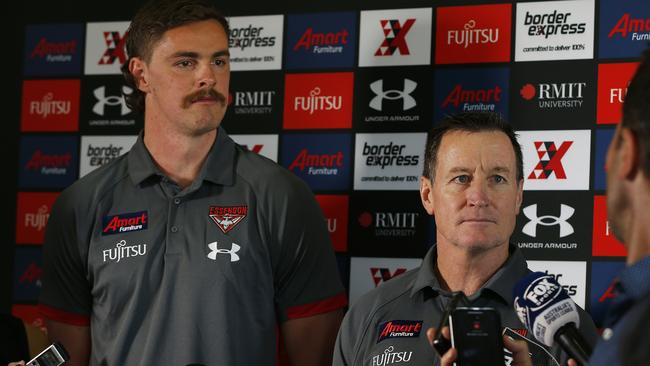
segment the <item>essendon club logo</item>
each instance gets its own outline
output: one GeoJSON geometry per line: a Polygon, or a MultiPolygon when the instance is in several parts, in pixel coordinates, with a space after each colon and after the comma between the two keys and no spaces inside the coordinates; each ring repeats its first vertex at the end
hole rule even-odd
{"type": "Polygon", "coordinates": [[[622,105],[627,91],[627,87],[632,77],[638,66],[638,63],[619,63],[615,64],[600,64],[598,67],[598,83],[597,106],[597,124],[615,124],[620,122],[622,115],[622,105]]]}
{"type": "Polygon", "coordinates": [[[572,141],[564,141],[558,146],[552,141],[535,141],[534,144],[539,158],[539,162],[535,166],[532,172],[529,174],[528,179],[547,179],[554,175],[556,179],[566,179],[567,177],[562,163],[562,159],[573,143],[572,141]]]}
{"type": "Polygon", "coordinates": [[[391,320],[386,322],[382,322],[378,327],[378,336],[377,343],[390,338],[412,338],[419,337],[423,321],[401,320],[391,320]]]}
{"type": "Polygon", "coordinates": [[[148,228],[148,211],[140,211],[137,212],[106,216],[103,217],[103,224],[102,235],[108,235],[144,230],[148,228]]]}
{"type": "Polygon", "coordinates": [[[229,232],[247,216],[248,206],[210,206],[209,211],[209,216],[224,234],[229,232]]]}
{"type": "Polygon", "coordinates": [[[371,267],[370,270],[375,286],[378,286],[380,283],[388,281],[395,277],[400,275],[406,272],[408,270],[405,268],[396,268],[393,272],[388,268],[383,268],[371,267]]]}
{"type": "Polygon", "coordinates": [[[410,18],[406,19],[401,25],[399,19],[385,19],[380,21],[384,36],[384,39],[379,48],[375,51],[375,56],[391,56],[396,53],[403,55],[410,55],[409,47],[406,41],[406,36],[414,24],[417,19],[410,18]]]}
{"type": "Polygon", "coordinates": [[[66,132],[78,130],[79,107],[80,91],[80,80],[26,80],[23,84],[22,115],[21,116],[21,130],[25,132],[40,131],[66,132]]]}
{"type": "Polygon", "coordinates": [[[436,48],[435,64],[494,62],[508,62],[510,58],[511,16],[511,4],[439,7],[437,11],[436,48]]]}

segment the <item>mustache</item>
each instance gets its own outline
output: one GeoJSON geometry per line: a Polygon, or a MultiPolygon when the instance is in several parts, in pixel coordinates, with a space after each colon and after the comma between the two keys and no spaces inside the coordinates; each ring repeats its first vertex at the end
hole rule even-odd
{"type": "Polygon", "coordinates": [[[223,106],[226,106],[227,99],[224,95],[212,89],[208,89],[206,90],[200,90],[185,97],[184,100],[184,105],[187,106],[191,105],[195,101],[199,99],[208,97],[214,99],[218,102],[223,106]]]}

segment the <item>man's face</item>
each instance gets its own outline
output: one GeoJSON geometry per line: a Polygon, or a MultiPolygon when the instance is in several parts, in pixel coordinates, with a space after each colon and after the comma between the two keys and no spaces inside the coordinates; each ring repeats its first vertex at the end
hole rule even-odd
{"type": "Polygon", "coordinates": [[[140,89],[147,93],[145,106],[147,122],[153,121],[159,126],[171,127],[184,134],[196,135],[211,131],[218,127],[226,111],[229,86],[230,69],[228,47],[228,39],[222,26],[213,19],[186,24],[166,31],[160,40],[153,45],[150,62],[146,63],[139,59],[143,74],[138,79],[140,89]]]}
{"type": "Polygon", "coordinates": [[[605,165],[607,186],[606,188],[607,192],[606,196],[607,206],[607,215],[609,223],[616,238],[622,242],[626,242],[622,235],[625,231],[625,221],[623,213],[629,206],[629,198],[626,191],[617,177],[617,173],[621,163],[619,159],[621,151],[621,125],[619,124],[608,148],[605,165]]]}
{"type": "MultiPolygon", "coordinates": [[[[423,196],[423,202],[427,211],[435,216],[438,244],[446,243],[473,251],[482,251],[502,245],[507,245],[513,231],[522,200],[523,181],[518,182],[516,176],[516,158],[510,141],[506,134],[498,131],[477,132],[451,131],[443,136],[438,150],[434,181],[429,183],[431,188],[428,192],[429,203],[423,196]]],[[[421,184],[426,185],[428,180],[424,177],[421,184]]]]}

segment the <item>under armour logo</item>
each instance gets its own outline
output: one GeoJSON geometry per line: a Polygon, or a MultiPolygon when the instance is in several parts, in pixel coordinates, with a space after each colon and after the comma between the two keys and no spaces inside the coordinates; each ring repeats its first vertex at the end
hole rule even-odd
{"type": "Polygon", "coordinates": [[[389,268],[370,268],[371,274],[374,280],[375,286],[378,286],[381,281],[385,282],[407,271],[405,268],[397,268],[392,274],[389,268]]]}
{"type": "Polygon", "coordinates": [[[528,179],[547,179],[554,173],[557,179],[567,179],[561,160],[571,146],[574,141],[564,141],[558,149],[553,141],[536,141],[534,142],[538,157],[540,160],[535,166],[533,170],[528,177],[528,179]]]}
{"type": "Polygon", "coordinates": [[[123,36],[117,31],[105,31],[103,33],[104,39],[107,49],[101,57],[98,64],[103,65],[112,64],[118,59],[120,64],[124,64],[127,58],[125,51],[125,46],[128,33],[127,31],[123,36]]]}
{"type": "MultiPolygon", "coordinates": [[[[121,106],[121,114],[122,116],[127,114],[131,111],[127,105],[123,97],[115,95],[106,96],[106,86],[101,86],[103,87],[96,88],[93,93],[95,97],[98,101],[93,107],[93,112],[98,115],[104,116],[106,106],[121,106]]],[[[122,90],[124,94],[130,94],[132,91],[132,89],[126,86],[122,86],[122,90]]]]}
{"type": "Polygon", "coordinates": [[[538,217],[537,212],[537,204],[533,204],[523,209],[524,214],[530,221],[523,226],[522,232],[532,237],[536,237],[537,225],[549,226],[558,225],[560,226],[560,238],[565,237],[574,233],[573,226],[566,221],[573,216],[575,209],[567,205],[563,204],[560,205],[560,217],[549,215],[538,217]]]}
{"type": "Polygon", "coordinates": [[[404,79],[404,83],[403,90],[383,90],[383,79],[380,79],[370,84],[370,88],[376,96],[370,101],[369,105],[373,110],[382,111],[382,104],[384,99],[392,100],[403,99],[403,110],[405,111],[411,109],[417,105],[415,98],[410,95],[417,87],[417,83],[408,79],[404,79]]]}
{"type": "Polygon", "coordinates": [[[235,254],[242,248],[238,245],[233,242],[231,249],[218,249],[218,244],[215,240],[215,242],[209,243],[208,246],[211,251],[207,256],[210,259],[215,260],[218,254],[230,254],[230,261],[233,262],[239,261],[240,259],[239,255],[235,254]]]}
{"type": "Polygon", "coordinates": [[[385,39],[375,53],[375,56],[392,56],[397,49],[400,55],[409,55],[410,53],[405,37],[410,30],[416,19],[407,19],[403,25],[400,24],[399,20],[392,19],[394,20],[380,20],[385,39]]]}

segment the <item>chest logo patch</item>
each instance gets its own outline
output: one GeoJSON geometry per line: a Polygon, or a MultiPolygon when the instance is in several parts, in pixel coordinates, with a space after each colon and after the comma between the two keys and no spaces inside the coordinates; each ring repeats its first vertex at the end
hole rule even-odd
{"type": "Polygon", "coordinates": [[[419,337],[422,327],[422,321],[404,320],[389,320],[391,321],[384,322],[378,325],[378,336],[377,343],[378,343],[386,339],[397,338],[414,338],[419,337]]]}
{"type": "Polygon", "coordinates": [[[212,260],[217,260],[217,255],[222,254],[226,254],[230,255],[230,262],[235,262],[240,260],[240,256],[236,253],[242,248],[237,244],[233,242],[230,249],[220,248],[219,249],[218,244],[215,240],[215,242],[209,243],[208,248],[212,251],[206,256],[212,260]]]}
{"type": "Polygon", "coordinates": [[[109,235],[135,231],[146,230],[148,226],[148,215],[147,211],[141,211],[137,212],[104,216],[102,221],[103,224],[102,235],[109,235]]]}
{"type": "Polygon", "coordinates": [[[247,215],[248,210],[248,206],[210,206],[209,211],[209,216],[224,234],[227,233],[240,223],[247,215]]]}

